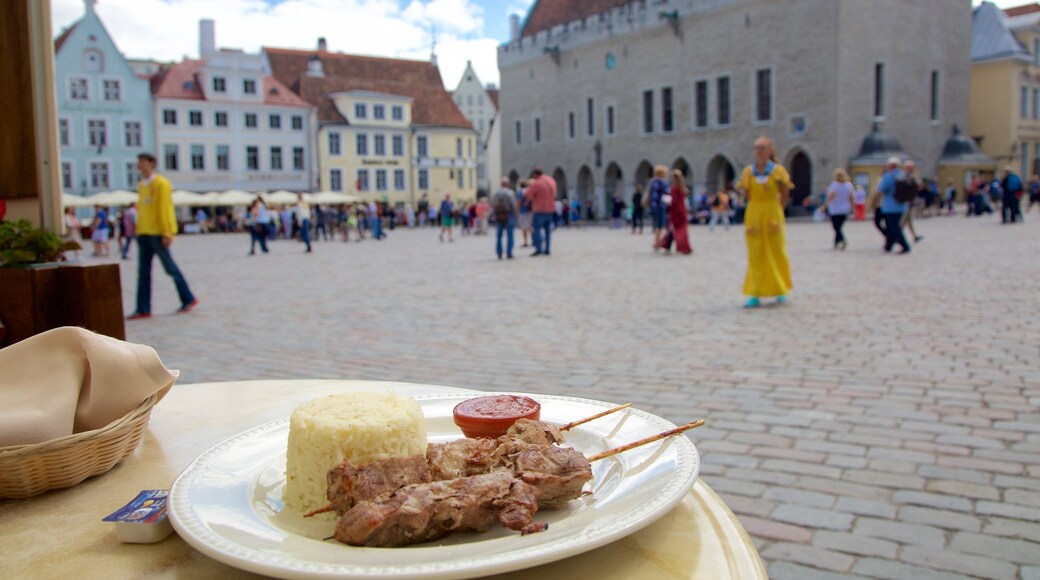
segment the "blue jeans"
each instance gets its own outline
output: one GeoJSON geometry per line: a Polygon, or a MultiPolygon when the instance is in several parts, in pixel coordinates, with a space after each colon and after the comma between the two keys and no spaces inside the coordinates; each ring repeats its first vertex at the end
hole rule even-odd
{"type": "Polygon", "coordinates": [[[124,260],[128,258],[128,253],[134,238],[133,236],[126,236],[124,240],[121,250],[121,256],[124,260]]]}
{"type": "Polygon", "coordinates": [[[249,226],[249,230],[251,238],[251,245],[250,254],[254,254],[257,242],[259,244],[263,253],[268,253],[268,249],[266,243],[266,239],[270,228],[269,224],[261,223],[257,223],[249,226]]]}
{"type": "Polygon", "coordinates": [[[555,216],[555,213],[533,213],[533,242],[536,252],[550,254],[551,234],[552,228],[555,216]],[[544,235],[544,246],[542,244],[544,235]]]}
{"type": "Polygon", "coordinates": [[[185,279],[176,264],[173,260],[168,248],[163,246],[161,236],[147,235],[137,235],[139,250],[139,263],[137,297],[137,307],[136,312],[143,314],[151,312],[151,270],[153,257],[157,255],[166,272],[174,281],[182,306],[186,306],[192,303],[195,299],[189,288],[185,279]]]}
{"type": "Polygon", "coordinates": [[[911,249],[903,233],[903,229],[901,223],[903,213],[884,213],[883,216],[885,224],[885,232],[886,236],[885,251],[887,252],[892,250],[895,245],[900,245],[904,252],[909,252],[911,249]]]}
{"type": "Polygon", "coordinates": [[[512,258],[514,245],[514,230],[516,222],[516,217],[511,214],[505,222],[497,222],[496,229],[496,250],[499,257],[503,256],[502,240],[504,231],[507,237],[507,246],[506,255],[512,258]]]}
{"type": "Polygon", "coordinates": [[[300,235],[301,239],[306,245],[307,251],[311,251],[311,221],[308,219],[304,219],[302,223],[300,229],[300,235]]]}

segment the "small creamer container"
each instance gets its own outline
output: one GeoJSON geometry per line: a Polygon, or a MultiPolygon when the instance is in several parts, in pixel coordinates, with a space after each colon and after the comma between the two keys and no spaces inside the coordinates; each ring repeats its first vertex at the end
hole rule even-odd
{"type": "Polygon", "coordinates": [[[103,519],[103,521],[114,523],[118,539],[124,543],[154,543],[163,540],[173,532],[173,528],[167,516],[166,505],[168,490],[143,490],[132,501],[103,519]]]}

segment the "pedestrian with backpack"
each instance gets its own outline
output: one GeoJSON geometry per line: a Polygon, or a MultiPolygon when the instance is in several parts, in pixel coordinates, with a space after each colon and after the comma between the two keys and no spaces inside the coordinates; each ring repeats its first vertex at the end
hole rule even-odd
{"type": "Polygon", "coordinates": [[[496,252],[499,260],[503,260],[503,248],[502,239],[505,232],[507,239],[505,254],[508,259],[513,259],[514,237],[518,207],[515,193],[511,188],[511,180],[507,177],[501,177],[501,187],[491,197],[491,210],[495,213],[496,229],[496,252]]]}
{"type": "Polygon", "coordinates": [[[730,225],[730,211],[731,211],[729,194],[724,189],[720,189],[712,198],[710,208],[711,219],[709,225],[709,231],[713,232],[717,224],[722,221],[726,231],[729,231],[730,225]]]}
{"type": "Polygon", "coordinates": [[[910,247],[904,235],[901,224],[903,217],[909,210],[909,203],[916,195],[916,185],[911,181],[907,181],[904,174],[900,169],[901,163],[899,157],[890,157],[886,163],[886,170],[878,186],[878,191],[881,196],[880,212],[883,221],[886,240],[884,248],[885,252],[891,252],[895,245],[899,245],[902,249],[901,254],[906,254],[910,252],[910,247]]]}

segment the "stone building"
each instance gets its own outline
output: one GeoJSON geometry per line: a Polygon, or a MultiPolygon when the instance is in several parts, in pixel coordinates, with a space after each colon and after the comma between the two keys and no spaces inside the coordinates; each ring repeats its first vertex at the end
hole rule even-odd
{"type": "Polygon", "coordinates": [[[328,51],[324,39],[319,39],[318,49],[309,51],[265,47],[264,54],[275,77],[317,108],[317,149],[320,189],[354,194],[366,200],[385,200],[395,204],[416,203],[424,193],[435,203],[449,193],[457,199],[475,199],[477,190],[478,135],[444,88],[439,70],[433,62],[353,55],[328,51]]]}
{"type": "Polygon", "coordinates": [[[200,58],[185,60],[162,69],[152,80],[159,167],[176,188],[197,192],[220,191],[235,189],[250,191],[311,191],[316,182],[311,150],[315,123],[313,106],[301,99],[271,75],[261,54],[216,48],[213,21],[203,19],[200,23],[200,58]]]}
{"type": "Polygon", "coordinates": [[[64,191],[79,195],[89,195],[117,189],[135,190],[139,176],[136,166],[136,156],[143,151],[150,151],[155,147],[149,79],[137,74],[120,51],[95,12],[95,0],[85,0],[85,15],[62,32],[55,41],[55,77],[59,145],[61,153],[61,186],[64,191]]]}
{"type": "Polygon", "coordinates": [[[478,133],[480,146],[478,150],[477,169],[478,188],[489,192],[497,187],[499,176],[489,175],[488,170],[490,165],[495,165],[488,158],[488,154],[494,152],[494,148],[489,150],[486,146],[487,140],[491,132],[492,123],[498,113],[498,89],[493,83],[484,85],[473,68],[471,62],[467,60],[467,65],[453,94],[456,105],[478,133]]]}
{"type": "Polygon", "coordinates": [[[780,161],[788,167],[796,184],[792,204],[824,189],[835,167],[847,167],[876,125],[901,142],[908,154],[919,160],[925,175],[934,173],[954,125],[967,126],[972,5],[969,0],[788,0],[538,0],[508,43],[499,48],[503,169],[521,177],[538,165],[557,178],[560,191],[605,205],[608,194],[647,180],[655,163],[681,168],[694,190],[714,189],[731,180],[752,158],[751,142],[763,133],[774,140],[780,161]]]}

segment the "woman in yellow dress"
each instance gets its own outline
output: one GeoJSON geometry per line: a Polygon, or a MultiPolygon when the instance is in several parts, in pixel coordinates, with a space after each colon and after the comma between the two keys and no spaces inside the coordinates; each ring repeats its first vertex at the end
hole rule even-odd
{"type": "Polygon", "coordinates": [[[745,216],[745,235],[748,252],[748,268],[744,285],[744,292],[749,298],[745,306],[751,308],[760,306],[760,297],[776,297],[777,303],[784,303],[788,292],[793,287],[785,238],[784,210],[793,185],[785,168],[776,161],[773,143],[766,137],[759,137],[754,144],[754,163],[743,170],[738,186],[747,197],[745,216]]]}

